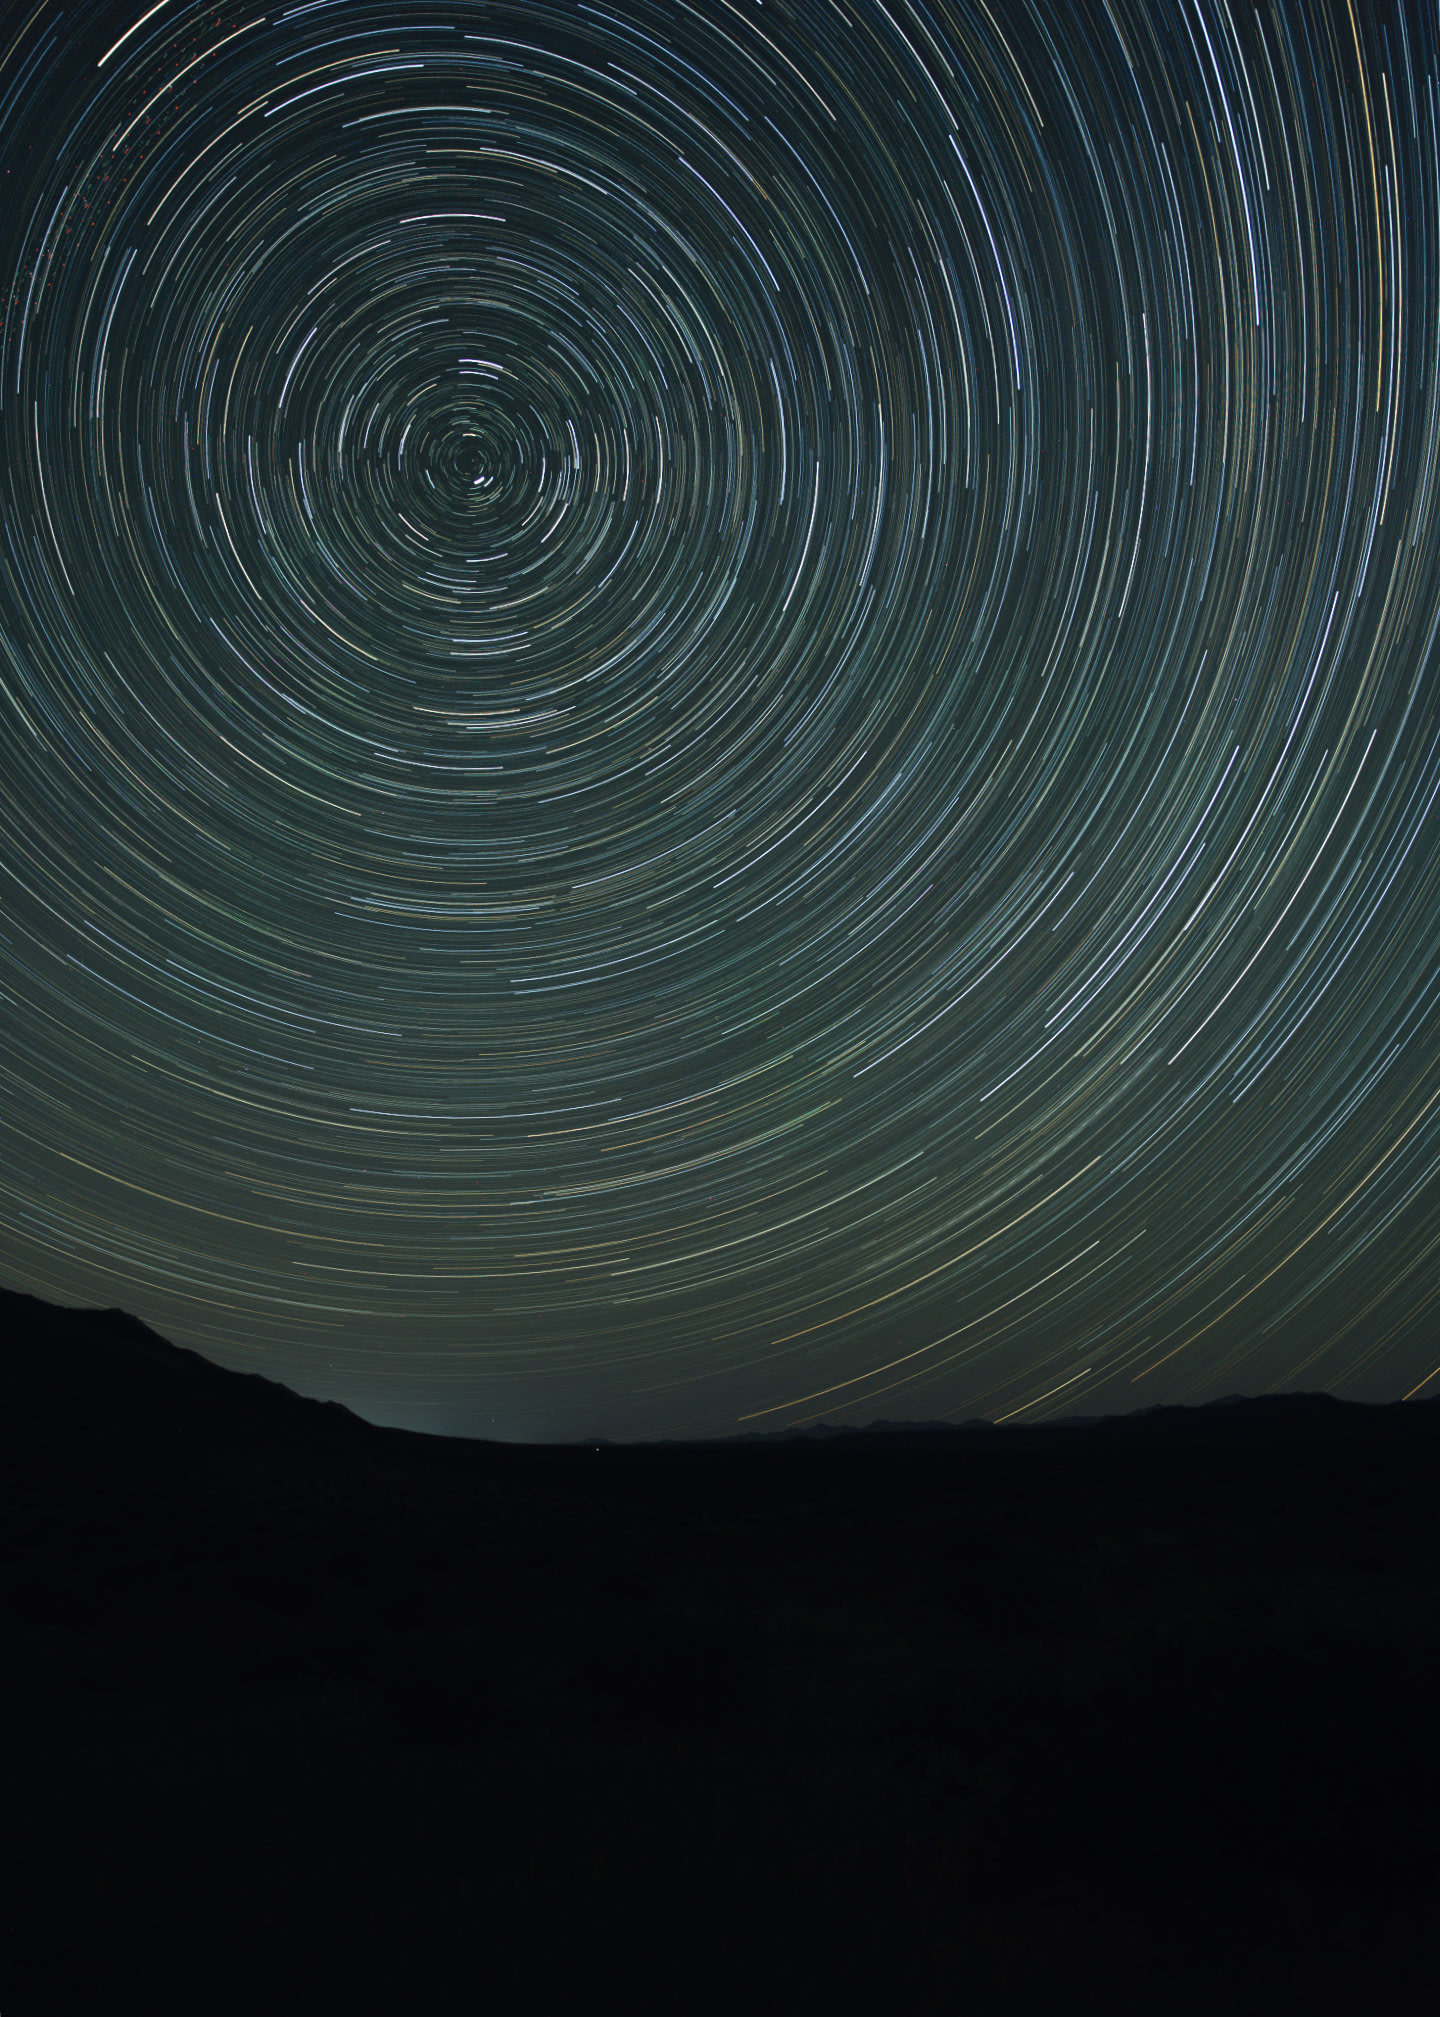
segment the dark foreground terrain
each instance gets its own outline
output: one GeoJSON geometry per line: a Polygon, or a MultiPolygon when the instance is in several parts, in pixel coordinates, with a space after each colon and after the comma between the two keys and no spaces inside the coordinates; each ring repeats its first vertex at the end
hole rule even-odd
{"type": "Polygon", "coordinates": [[[3,2017],[82,2013],[462,2012],[608,2004],[646,2008],[1429,2013],[1440,1973],[1440,1403],[1368,1410],[1307,1396],[1044,1430],[905,1433],[700,1447],[515,1449],[390,1432],[173,1349],[122,1315],[66,1312],[4,1296],[6,1743],[3,2017]]]}

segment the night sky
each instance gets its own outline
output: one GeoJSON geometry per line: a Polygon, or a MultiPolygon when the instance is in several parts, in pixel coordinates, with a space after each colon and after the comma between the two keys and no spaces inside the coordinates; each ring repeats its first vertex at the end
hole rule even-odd
{"type": "Polygon", "coordinates": [[[590,4],[43,5],[0,29],[0,1278],[55,1300],[126,1306],[176,1341],[395,1423],[516,1438],[712,1434],[850,1419],[1045,1418],[1297,1386],[1380,1400],[1421,1388],[1440,1359],[1440,52],[1433,10],[1362,6],[789,0],[590,4]]]}

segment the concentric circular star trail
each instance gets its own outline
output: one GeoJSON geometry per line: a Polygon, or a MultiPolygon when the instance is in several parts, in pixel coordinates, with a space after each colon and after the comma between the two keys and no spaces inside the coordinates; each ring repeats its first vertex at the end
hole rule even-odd
{"type": "Polygon", "coordinates": [[[850,4],[850,0],[153,6],[62,10],[44,0],[0,50],[0,491],[2,1248],[6,1280],[64,1300],[123,1303],[178,1340],[389,1417],[509,1435],[710,1433],[828,1419],[1094,1411],[1294,1383],[1392,1399],[1435,1372],[1440,1138],[1440,47],[1430,11],[1311,4],[850,4]]]}

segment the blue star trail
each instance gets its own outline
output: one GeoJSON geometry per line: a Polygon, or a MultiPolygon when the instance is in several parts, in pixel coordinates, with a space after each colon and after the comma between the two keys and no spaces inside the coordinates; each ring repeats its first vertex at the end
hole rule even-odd
{"type": "Polygon", "coordinates": [[[1380,5],[852,5],[846,0],[574,4],[45,5],[0,30],[0,992],[0,1267],[11,1287],[130,1308],[177,1341],[391,1419],[510,1436],[694,1434],[884,1416],[1030,1419],[1300,1384],[1375,1400],[1435,1389],[1440,1175],[1440,55],[1432,13],[1380,5]]]}

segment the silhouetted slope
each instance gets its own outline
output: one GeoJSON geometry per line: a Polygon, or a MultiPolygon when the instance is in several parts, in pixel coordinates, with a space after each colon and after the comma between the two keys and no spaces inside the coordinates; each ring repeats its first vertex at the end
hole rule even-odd
{"type": "Polygon", "coordinates": [[[117,1313],[65,1312],[5,1299],[4,1596],[9,1627],[5,2012],[467,2012],[611,1995],[667,2008],[1103,2009],[1107,2012],[1429,2012],[1440,1837],[1435,1692],[1440,1673],[1440,1409],[1362,1409],[1310,1395],[1082,1425],[954,1431],[897,1425],[799,1440],[690,1447],[515,1449],[391,1432],[177,1350],[117,1313]]]}
{"type": "Polygon", "coordinates": [[[3,1339],[5,1405],[28,1414],[28,1432],[90,1432],[103,1428],[116,1435],[152,1437],[185,1433],[230,1436],[262,1423],[301,1434],[320,1433],[341,1418],[358,1429],[365,1426],[339,1404],[312,1401],[265,1377],[226,1370],[195,1352],[169,1343],[125,1311],[63,1308],[29,1295],[0,1290],[0,1335],[3,1339]]]}

